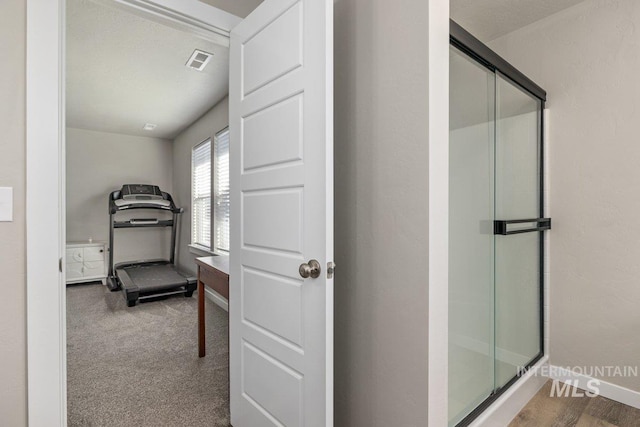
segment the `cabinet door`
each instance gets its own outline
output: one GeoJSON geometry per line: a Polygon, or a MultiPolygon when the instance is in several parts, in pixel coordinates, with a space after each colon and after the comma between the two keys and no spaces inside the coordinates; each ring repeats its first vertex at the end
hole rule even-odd
{"type": "Polygon", "coordinates": [[[66,267],[66,277],[67,281],[82,278],[83,276],[83,264],[81,263],[71,262],[67,262],[66,267]]]}
{"type": "Polygon", "coordinates": [[[104,261],[84,261],[83,277],[100,277],[105,275],[104,266],[104,261]]]}
{"type": "Polygon", "coordinates": [[[85,247],[83,250],[83,259],[85,262],[90,261],[104,261],[104,246],[93,246],[89,247],[85,247]]]}
{"type": "Polygon", "coordinates": [[[81,248],[67,248],[66,251],[66,262],[67,264],[72,263],[81,263],[83,260],[83,248],[79,247],[81,248]]]}

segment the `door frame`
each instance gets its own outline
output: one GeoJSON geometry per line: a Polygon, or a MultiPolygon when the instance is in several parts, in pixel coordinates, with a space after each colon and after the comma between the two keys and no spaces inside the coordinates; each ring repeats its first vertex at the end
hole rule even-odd
{"type": "Polygon", "coordinates": [[[448,426],[448,354],[449,330],[448,321],[449,281],[449,150],[449,25],[450,13],[449,0],[429,0],[428,77],[428,133],[428,250],[428,353],[427,418],[429,426],[448,426]]]}
{"type": "MultiPolygon", "coordinates": [[[[63,254],[66,241],[65,210],[65,122],[65,0],[27,0],[26,116],[26,206],[27,338],[27,388],[28,422],[31,427],[67,426],[66,317],[66,291],[63,254]]],[[[172,0],[93,0],[99,3],[128,10],[143,17],[227,46],[230,30],[243,19],[198,1],[172,0]]]]}

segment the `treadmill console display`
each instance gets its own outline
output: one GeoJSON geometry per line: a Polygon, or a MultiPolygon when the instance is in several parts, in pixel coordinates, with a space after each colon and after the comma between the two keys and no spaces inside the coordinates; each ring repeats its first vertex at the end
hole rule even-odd
{"type": "Polygon", "coordinates": [[[162,200],[163,198],[162,192],[158,186],[139,184],[128,184],[123,186],[121,192],[121,198],[124,200],[162,200]]]}

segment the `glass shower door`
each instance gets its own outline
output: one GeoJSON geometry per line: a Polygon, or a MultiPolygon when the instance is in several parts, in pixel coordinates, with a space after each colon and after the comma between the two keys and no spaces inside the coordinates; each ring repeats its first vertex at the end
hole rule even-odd
{"type": "Polygon", "coordinates": [[[493,232],[494,200],[495,78],[495,74],[452,47],[450,51],[450,178],[449,199],[450,207],[449,246],[449,415],[450,425],[455,425],[490,395],[495,388],[494,361],[494,237],[493,232]]]}
{"type": "Polygon", "coordinates": [[[498,71],[477,61],[455,47],[450,48],[449,239],[449,425],[465,424],[474,410],[497,396],[503,388],[516,379],[520,368],[526,367],[542,354],[542,311],[541,302],[542,230],[550,229],[550,220],[542,218],[541,190],[541,123],[542,101],[528,93],[498,71]]]}
{"type": "Polygon", "coordinates": [[[517,375],[519,367],[524,367],[541,352],[541,318],[540,265],[542,231],[535,231],[539,224],[531,220],[541,218],[540,182],[541,101],[525,92],[499,73],[496,74],[495,199],[495,219],[513,222],[506,225],[505,234],[497,234],[495,238],[495,360],[496,388],[501,388],[517,375]]]}

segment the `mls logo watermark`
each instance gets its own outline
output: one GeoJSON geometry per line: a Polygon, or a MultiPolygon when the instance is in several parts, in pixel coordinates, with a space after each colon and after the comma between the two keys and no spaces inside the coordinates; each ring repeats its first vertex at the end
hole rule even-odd
{"type": "Polygon", "coordinates": [[[550,397],[594,397],[600,395],[600,381],[595,379],[586,380],[586,387],[580,384],[580,379],[562,381],[564,380],[554,379],[551,386],[550,397]]]}
{"type": "Polygon", "coordinates": [[[638,377],[638,366],[584,366],[562,367],[545,365],[537,368],[528,368],[522,367],[518,368],[518,377],[526,374],[546,377],[552,379],[550,393],[550,397],[594,397],[600,395],[600,389],[602,381],[596,378],[629,377],[638,377]]]}

